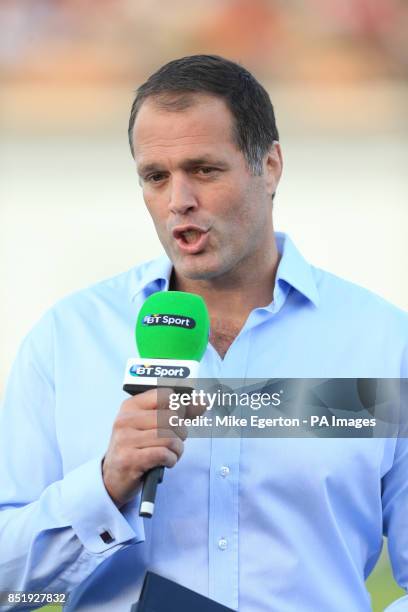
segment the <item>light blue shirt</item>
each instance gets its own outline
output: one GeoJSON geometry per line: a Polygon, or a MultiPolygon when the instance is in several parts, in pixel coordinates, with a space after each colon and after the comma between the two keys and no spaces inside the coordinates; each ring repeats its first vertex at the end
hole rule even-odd
{"type": "MultiPolygon", "coordinates": [[[[138,311],[148,294],[168,289],[171,263],[163,257],[66,298],[45,314],[23,343],[11,373],[0,418],[0,591],[11,590],[72,592],[67,610],[129,612],[130,604],[136,601],[147,568],[242,612],[363,612],[372,610],[364,582],[380,555],[383,533],[387,535],[394,576],[402,587],[408,590],[408,439],[187,438],[184,455],[160,485],[153,520],[139,518],[137,499],[118,511],[103,486],[100,463],[110,441],[112,425],[125,394],[122,390],[125,362],[136,353],[132,332],[138,311]],[[114,540],[106,544],[99,534],[108,532],[114,540]]],[[[278,234],[278,246],[281,256],[271,305],[253,310],[223,360],[210,344],[201,363],[202,378],[314,377],[407,377],[408,315],[370,292],[307,264],[288,237],[278,234]]],[[[394,612],[408,611],[408,595],[387,609],[394,612]]]]}

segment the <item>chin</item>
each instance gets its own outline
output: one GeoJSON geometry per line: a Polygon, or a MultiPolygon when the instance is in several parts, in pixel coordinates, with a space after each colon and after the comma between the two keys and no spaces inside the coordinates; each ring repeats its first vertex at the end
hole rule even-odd
{"type": "Polygon", "coordinates": [[[205,280],[217,277],[219,273],[215,270],[204,267],[201,268],[195,267],[183,266],[178,268],[178,272],[187,279],[192,280],[205,280]]]}
{"type": "Polygon", "coordinates": [[[195,265],[182,265],[177,268],[178,272],[187,279],[192,280],[200,281],[213,280],[221,278],[229,271],[219,264],[206,264],[198,262],[197,261],[195,265]]]}
{"type": "Polygon", "coordinates": [[[174,262],[174,264],[179,274],[180,274],[187,279],[192,280],[206,280],[214,278],[222,274],[221,267],[220,265],[214,262],[211,263],[202,258],[197,257],[197,259],[188,261],[183,260],[174,262]]]}
{"type": "Polygon", "coordinates": [[[220,257],[221,253],[212,251],[199,253],[194,255],[182,255],[178,252],[170,252],[170,248],[168,254],[178,274],[187,280],[196,281],[203,281],[215,279],[222,277],[234,268],[235,260],[232,253],[223,253],[224,257],[220,257]]]}

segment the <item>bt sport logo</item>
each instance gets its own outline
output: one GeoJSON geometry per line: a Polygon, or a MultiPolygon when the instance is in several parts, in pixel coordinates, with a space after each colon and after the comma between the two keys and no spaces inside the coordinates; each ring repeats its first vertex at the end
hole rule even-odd
{"type": "Polygon", "coordinates": [[[144,316],[142,321],[142,325],[147,326],[160,326],[179,327],[188,329],[192,329],[197,325],[194,319],[190,317],[174,314],[149,314],[144,316]]]}
{"type": "Polygon", "coordinates": [[[129,373],[133,376],[138,377],[138,376],[155,378],[158,377],[185,378],[189,377],[190,369],[185,366],[156,365],[142,364],[135,364],[130,367],[129,373]]]}

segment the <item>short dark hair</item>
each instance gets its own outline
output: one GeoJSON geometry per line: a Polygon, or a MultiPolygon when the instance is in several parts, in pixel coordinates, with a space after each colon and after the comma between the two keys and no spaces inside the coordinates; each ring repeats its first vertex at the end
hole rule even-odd
{"type": "Polygon", "coordinates": [[[205,93],[214,95],[223,99],[232,114],[234,122],[233,140],[245,156],[249,169],[256,175],[262,174],[262,162],[265,155],[270,149],[274,142],[279,140],[273,106],[267,92],[249,71],[238,64],[216,55],[193,55],[171,61],[163,66],[153,74],[137,90],[130,114],[128,134],[131,151],[134,157],[133,140],[133,128],[137,114],[143,102],[149,97],[154,97],[159,104],[168,110],[177,111],[183,110],[194,104],[191,93],[205,93]]]}

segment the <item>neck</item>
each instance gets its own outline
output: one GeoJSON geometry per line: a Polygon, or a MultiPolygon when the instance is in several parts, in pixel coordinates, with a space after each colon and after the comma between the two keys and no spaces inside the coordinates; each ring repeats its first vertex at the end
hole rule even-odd
{"type": "Polygon", "coordinates": [[[246,265],[241,265],[239,270],[225,274],[219,277],[205,280],[194,280],[183,277],[174,269],[171,280],[171,289],[199,294],[205,300],[211,318],[234,320],[243,324],[249,314],[254,308],[266,306],[273,300],[273,291],[279,259],[275,238],[274,238],[269,249],[258,254],[256,261],[252,260],[246,265]]]}

